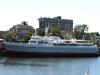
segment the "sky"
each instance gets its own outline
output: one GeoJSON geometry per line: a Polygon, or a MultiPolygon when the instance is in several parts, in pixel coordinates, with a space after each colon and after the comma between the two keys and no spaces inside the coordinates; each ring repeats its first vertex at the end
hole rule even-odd
{"type": "Polygon", "coordinates": [[[27,21],[29,25],[34,26],[32,27],[37,28],[39,27],[38,18],[43,17],[48,17],[52,18],[57,16],[61,16],[64,19],[69,19],[73,20],[73,24],[74,26],[78,24],[87,24],[89,27],[89,32],[99,32],[100,34],[100,28],[99,30],[100,26],[100,0],[0,0],[0,30],[7,31],[5,30],[9,30],[9,28],[10,28],[14,25],[20,24],[23,21],[27,21]]]}

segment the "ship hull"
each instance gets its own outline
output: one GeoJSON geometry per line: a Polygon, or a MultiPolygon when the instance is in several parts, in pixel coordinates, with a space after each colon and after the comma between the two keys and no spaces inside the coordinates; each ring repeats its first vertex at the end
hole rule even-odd
{"type": "Polygon", "coordinates": [[[85,47],[86,46],[83,47],[76,46],[78,47],[70,46],[31,46],[27,44],[16,44],[18,45],[13,44],[9,43],[11,44],[6,44],[7,51],[7,55],[9,56],[13,56],[14,58],[14,56],[21,57],[84,57],[82,56],[87,57],[91,57],[89,56],[93,57],[98,55],[98,50],[95,46],[91,47],[87,47],[89,46],[85,47]]]}
{"type": "Polygon", "coordinates": [[[69,57],[98,57],[98,54],[96,53],[64,53],[50,52],[26,52],[12,51],[7,51],[7,54],[5,54],[9,57],[13,57],[24,58],[28,58],[26,57],[30,58],[34,57],[35,58],[56,58],[69,57]]]}

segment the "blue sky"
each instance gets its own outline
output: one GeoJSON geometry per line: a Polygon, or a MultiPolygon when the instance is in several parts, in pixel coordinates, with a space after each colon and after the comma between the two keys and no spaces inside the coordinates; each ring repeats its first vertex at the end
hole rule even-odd
{"type": "Polygon", "coordinates": [[[89,27],[89,31],[94,32],[99,32],[100,34],[99,24],[100,26],[100,0],[0,0],[0,30],[7,30],[13,26],[14,25],[21,23],[23,21],[28,21],[29,24],[35,28],[39,27],[38,26],[38,20],[36,20],[40,17],[52,17],[50,18],[57,16],[62,16],[62,18],[67,19],[73,19],[74,23],[74,27],[77,24],[87,24],[89,27]]]}

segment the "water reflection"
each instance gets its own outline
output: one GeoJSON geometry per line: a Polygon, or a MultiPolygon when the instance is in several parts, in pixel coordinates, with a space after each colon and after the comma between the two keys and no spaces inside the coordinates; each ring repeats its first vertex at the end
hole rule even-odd
{"type": "Polygon", "coordinates": [[[100,67],[99,62],[100,62],[100,58],[30,58],[32,59],[28,58],[0,58],[0,71],[1,75],[84,75],[89,72],[89,75],[99,75],[99,73],[97,73],[97,68],[99,71],[100,67]]]}

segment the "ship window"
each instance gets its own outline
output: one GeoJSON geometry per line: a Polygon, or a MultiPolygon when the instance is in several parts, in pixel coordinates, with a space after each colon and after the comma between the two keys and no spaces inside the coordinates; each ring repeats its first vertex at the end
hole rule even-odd
{"type": "Polygon", "coordinates": [[[48,42],[40,41],[37,43],[44,44],[48,44],[48,42]]]}
{"type": "Polygon", "coordinates": [[[44,42],[47,44],[48,44],[48,42],[44,42]]]}
{"type": "Polygon", "coordinates": [[[37,42],[40,43],[44,43],[41,41],[37,42]]]}
{"type": "Polygon", "coordinates": [[[36,41],[29,41],[32,43],[36,43],[36,41]]]}

